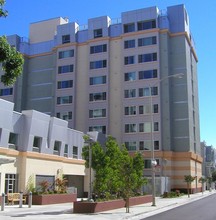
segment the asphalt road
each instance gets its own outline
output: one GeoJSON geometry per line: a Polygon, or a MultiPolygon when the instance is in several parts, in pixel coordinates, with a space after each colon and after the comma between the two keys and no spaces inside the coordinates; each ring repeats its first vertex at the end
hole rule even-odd
{"type": "Polygon", "coordinates": [[[143,219],[148,220],[216,220],[216,193],[212,195],[207,197],[199,200],[170,210],[156,215],[149,217],[143,219]]]}

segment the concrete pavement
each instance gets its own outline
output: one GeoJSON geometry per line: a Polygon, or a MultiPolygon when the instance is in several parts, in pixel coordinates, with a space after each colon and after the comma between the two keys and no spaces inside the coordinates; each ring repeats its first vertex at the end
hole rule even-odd
{"type": "Polygon", "coordinates": [[[6,204],[4,211],[0,211],[0,219],[3,220],[19,219],[21,220],[25,219],[26,220],[34,220],[39,218],[48,220],[51,219],[58,219],[58,220],[62,219],[66,220],[70,219],[77,220],[87,220],[85,219],[104,220],[112,219],[119,220],[128,219],[132,220],[139,219],[151,216],[168,210],[193,201],[204,198],[204,197],[209,196],[216,193],[215,189],[212,192],[206,191],[202,194],[202,193],[191,194],[189,199],[187,195],[177,198],[164,198],[156,197],[156,206],[150,206],[153,204],[149,203],[130,207],[130,213],[126,213],[125,208],[117,209],[109,211],[99,213],[91,214],[73,214],[73,204],[71,203],[50,205],[45,205],[41,206],[37,205],[34,205],[30,208],[28,208],[28,205],[23,205],[23,207],[19,209],[19,205],[7,206],[6,204]]]}

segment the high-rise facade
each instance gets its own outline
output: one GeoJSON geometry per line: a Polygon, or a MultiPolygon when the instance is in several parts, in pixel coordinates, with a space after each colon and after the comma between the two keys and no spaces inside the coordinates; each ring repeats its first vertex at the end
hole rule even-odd
{"type": "Polygon", "coordinates": [[[201,187],[198,182],[201,172],[202,159],[200,155],[200,149],[197,68],[197,58],[189,24],[189,18],[184,5],[170,6],[164,12],[155,7],[146,8],[122,13],[121,18],[114,21],[107,16],[89,19],[87,26],[80,26],[75,22],[69,22],[67,18],[57,18],[34,23],[30,25],[29,41],[14,35],[8,37],[9,42],[24,54],[25,60],[23,75],[19,78],[13,88],[4,88],[1,84],[0,97],[15,102],[15,110],[19,111],[27,109],[34,109],[68,121],[70,127],[84,132],[96,130],[115,137],[120,144],[124,144],[131,153],[142,151],[145,163],[145,175],[151,175],[152,144],[153,140],[155,158],[160,166],[160,171],[155,175],[168,175],[171,180],[171,188],[186,188],[184,181],[184,175],[191,175],[197,177],[191,188],[197,189],[201,187]],[[181,78],[173,77],[181,74],[181,78]]]}

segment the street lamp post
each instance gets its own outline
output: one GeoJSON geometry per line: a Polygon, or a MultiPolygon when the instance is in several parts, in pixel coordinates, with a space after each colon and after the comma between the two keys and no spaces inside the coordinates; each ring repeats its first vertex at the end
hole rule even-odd
{"type": "Polygon", "coordinates": [[[95,141],[91,138],[88,139],[84,141],[86,142],[84,143],[88,144],[89,148],[89,187],[88,200],[91,201],[92,201],[92,145],[94,142],[95,141]]]}
{"type": "Polygon", "coordinates": [[[176,74],[170,75],[161,79],[154,84],[150,86],[149,85],[150,99],[150,103],[151,123],[151,157],[152,175],[152,206],[156,206],[156,202],[155,199],[156,195],[155,188],[155,167],[157,164],[156,159],[155,161],[154,148],[154,139],[153,135],[154,129],[153,130],[154,125],[153,114],[153,110],[152,89],[155,85],[159,84],[163,81],[170,78],[183,78],[181,77],[185,74],[181,73],[176,74]]]}

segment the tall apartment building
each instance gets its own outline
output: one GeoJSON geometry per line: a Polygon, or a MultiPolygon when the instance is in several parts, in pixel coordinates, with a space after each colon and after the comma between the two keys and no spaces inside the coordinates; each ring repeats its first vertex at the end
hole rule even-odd
{"type": "MultiPolygon", "coordinates": [[[[30,27],[29,41],[16,35],[8,37],[9,42],[24,54],[25,60],[23,75],[19,78],[13,88],[4,88],[1,84],[0,97],[15,103],[15,110],[19,111],[27,109],[34,109],[68,121],[70,127],[85,132],[96,130],[115,137],[120,144],[124,143],[130,152],[142,151],[145,162],[145,175],[151,175],[151,138],[154,143],[155,157],[161,166],[160,172],[155,175],[164,175],[164,169],[171,180],[171,188],[186,188],[184,181],[184,175],[201,176],[201,167],[202,161],[200,150],[197,68],[197,58],[189,24],[189,18],[184,5],[167,7],[166,11],[162,11],[155,7],[146,8],[122,13],[121,18],[114,21],[107,16],[98,17],[89,19],[87,26],[80,26],[75,22],[69,22],[67,18],[58,18],[32,23],[30,27]],[[182,78],[171,77],[179,73],[184,74],[182,78]],[[162,164],[164,160],[168,162],[165,169],[162,164]],[[153,139],[151,129],[151,124],[153,128],[153,139]]],[[[197,180],[193,183],[192,188],[201,188],[197,180]]]]}

